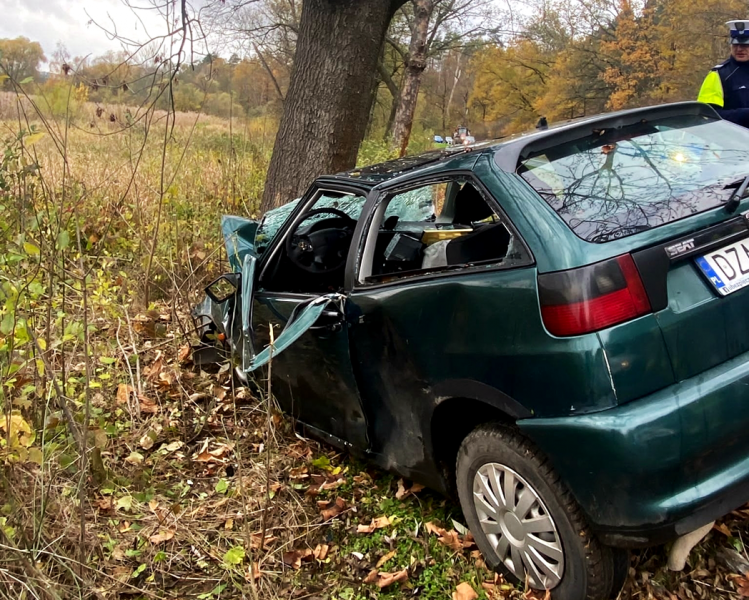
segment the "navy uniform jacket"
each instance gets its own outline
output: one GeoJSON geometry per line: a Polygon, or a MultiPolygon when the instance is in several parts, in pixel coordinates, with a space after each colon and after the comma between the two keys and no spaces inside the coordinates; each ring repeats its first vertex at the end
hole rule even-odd
{"type": "Polygon", "coordinates": [[[740,63],[731,57],[723,63],[713,68],[708,74],[703,83],[697,100],[713,105],[722,118],[749,128],[749,62],[740,63]]]}

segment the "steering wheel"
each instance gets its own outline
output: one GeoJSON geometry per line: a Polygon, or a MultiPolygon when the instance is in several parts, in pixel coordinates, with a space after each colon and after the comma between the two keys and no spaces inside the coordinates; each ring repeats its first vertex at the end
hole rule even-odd
{"type": "Polygon", "coordinates": [[[346,264],[348,250],[356,221],[339,209],[331,208],[320,208],[311,210],[297,223],[287,236],[285,242],[286,253],[291,262],[301,269],[314,274],[328,273],[341,268],[346,264]],[[309,226],[307,231],[300,231],[303,223],[311,217],[319,214],[331,214],[347,221],[342,228],[329,228],[314,230],[315,223],[309,226]]]}

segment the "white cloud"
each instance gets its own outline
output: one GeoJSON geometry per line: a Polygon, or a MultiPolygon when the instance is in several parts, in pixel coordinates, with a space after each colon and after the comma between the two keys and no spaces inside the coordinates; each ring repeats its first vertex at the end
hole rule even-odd
{"type": "Polygon", "coordinates": [[[151,36],[162,35],[168,30],[164,19],[153,10],[142,10],[150,4],[145,0],[133,2],[140,10],[133,11],[120,0],[0,0],[0,38],[13,38],[21,36],[40,42],[49,60],[58,42],[63,43],[72,56],[99,55],[111,50],[118,50],[123,47],[119,41],[111,39],[103,29],[116,32],[121,36],[137,42],[146,42],[151,36]]]}

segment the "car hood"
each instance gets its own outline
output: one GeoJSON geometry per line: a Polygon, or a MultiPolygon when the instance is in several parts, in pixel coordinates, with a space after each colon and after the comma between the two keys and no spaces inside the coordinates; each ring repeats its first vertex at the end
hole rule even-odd
{"type": "Polygon", "coordinates": [[[224,215],[221,219],[221,228],[225,243],[228,259],[234,272],[240,272],[244,263],[245,256],[249,254],[256,258],[267,248],[298,203],[300,199],[298,198],[288,203],[266,212],[261,221],[233,215],[224,215]]]}

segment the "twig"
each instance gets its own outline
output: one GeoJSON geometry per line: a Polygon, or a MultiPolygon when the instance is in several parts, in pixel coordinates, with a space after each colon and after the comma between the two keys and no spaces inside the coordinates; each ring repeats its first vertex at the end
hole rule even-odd
{"type": "MultiPolygon", "coordinates": [[[[243,532],[245,539],[245,544],[250,565],[250,584],[254,600],[259,600],[259,596],[253,571],[254,567],[252,544],[252,535],[250,529],[250,517],[243,475],[243,465],[240,438],[238,433],[239,429],[237,426],[238,418],[235,389],[235,378],[232,372],[231,381],[233,415],[235,426],[235,445],[237,457],[237,477],[239,484],[239,489],[242,501],[244,519],[243,520],[243,532]]],[[[238,316],[237,303],[235,303],[232,317],[232,321],[238,316]]],[[[232,348],[231,364],[234,365],[234,344],[232,348]]]]}
{"type": "MultiPolygon", "coordinates": [[[[88,326],[88,287],[85,267],[82,260],[80,260],[80,268],[82,276],[81,285],[83,304],[83,343],[85,366],[85,409],[82,440],[83,445],[81,457],[81,472],[79,486],[80,537],[79,542],[80,562],[85,564],[86,560],[85,525],[86,521],[85,514],[86,484],[89,468],[88,443],[88,431],[91,407],[91,394],[90,387],[92,379],[90,348],[90,336],[88,326]]],[[[83,256],[79,223],[76,219],[76,234],[79,256],[83,256]]]]}
{"type": "MultiPolygon", "coordinates": [[[[122,344],[120,338],[120,332],[122,321],[118,317],[118,325],[116,333],[116,339],[119,347],[123,355],[124,360],[126,364],[129,376],[133,390],[139,389],[140,383],[140,378],[138,378],[138,388],[136,388],[136,384],[131,365],[130,366],[129,356],[122,344]]],[[[130,394],[128,394],[128,409],[130,413],[131,421],[131,427],[135,430],[135,424],[134,422],[135,418],[134,409],[139,413],[139,402],[133,402],[134,407],[131,404],[130,394]]],[[[139,390],[137,394],[141,394],[139,390]]]]}
{"type": "Polygon", "coordinates": [[[265,471],[266,496],[261,519],[260,551],[262,552],[267,524],[267,515],[270,502],[270,464],[271,448],[270,448],[272,421],[272,359],[274,347],[274,328],[271,322],[269,329],[270,340],[269,345],[268,380],[267,389],[267,418],[266,441],[265,454],[266,452],[265,471]]]}

